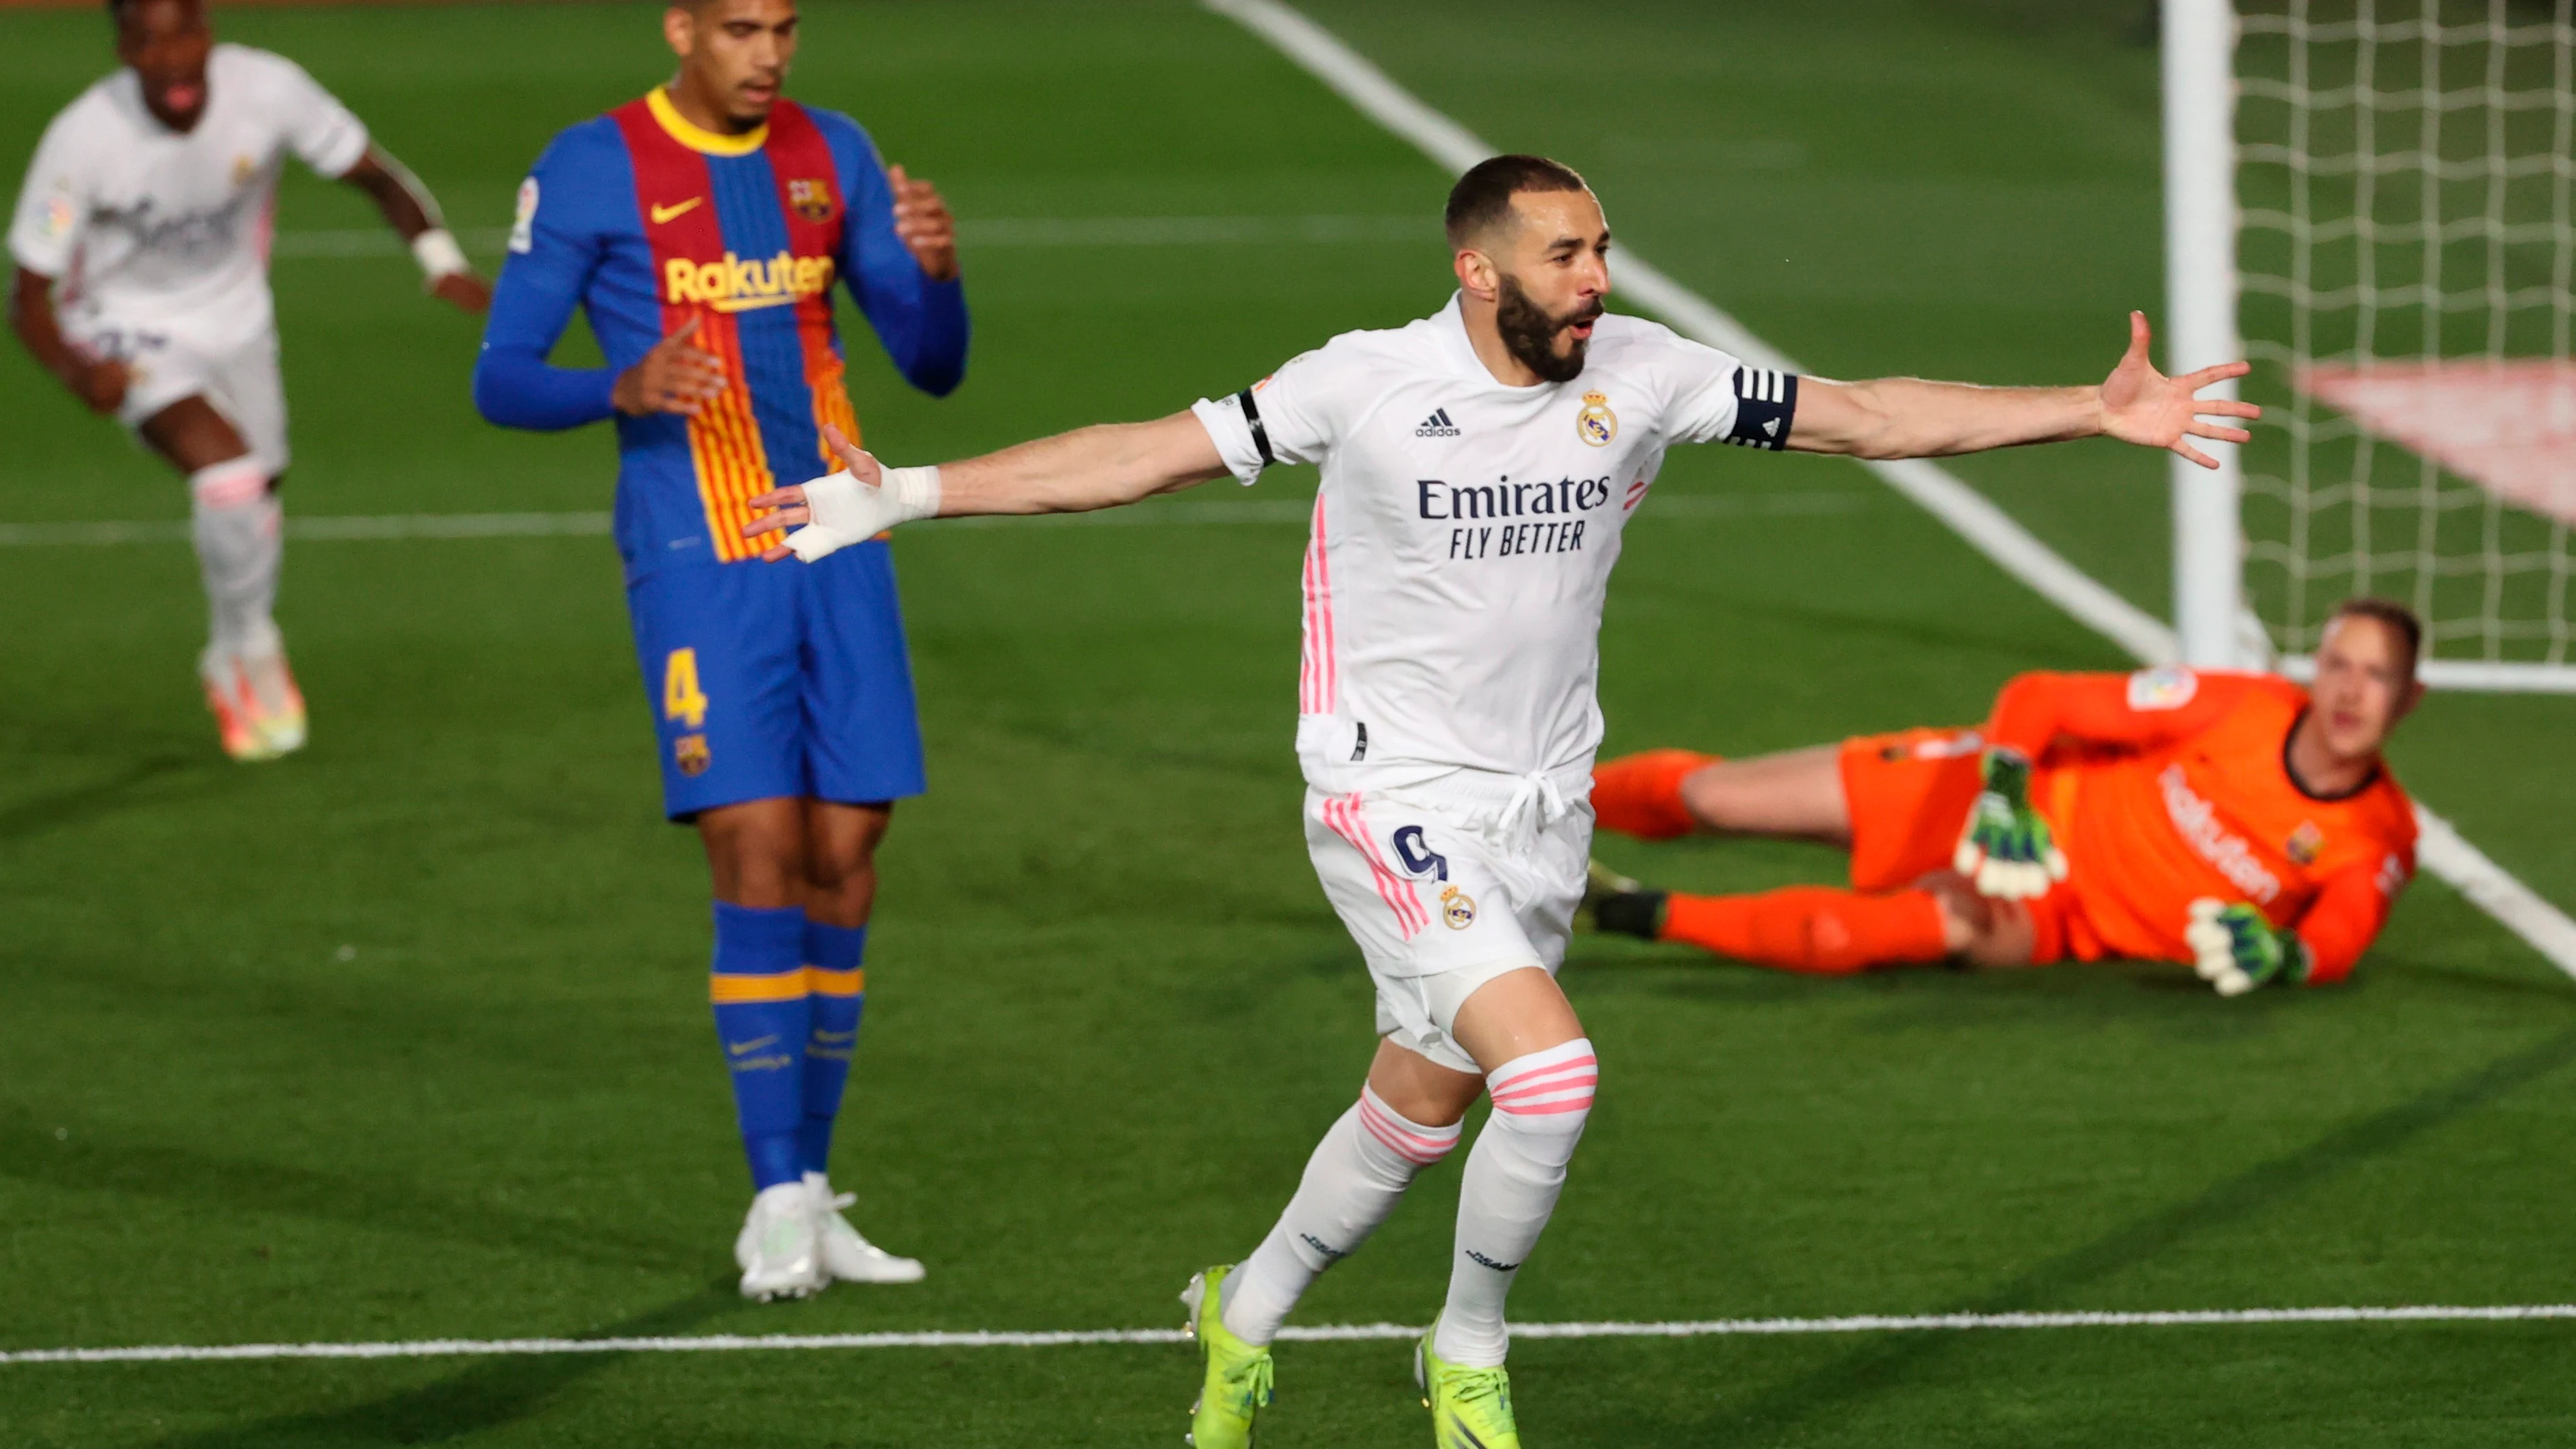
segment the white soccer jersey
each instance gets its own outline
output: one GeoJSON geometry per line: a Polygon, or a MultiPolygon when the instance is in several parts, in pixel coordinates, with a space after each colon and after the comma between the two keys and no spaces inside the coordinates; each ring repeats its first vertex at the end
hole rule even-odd
{"type": "Polygon", "coordinates": [[[1603,730],[1596,695],[1598,626],[1624,523],[1648,494],[1669,445],[1724,440],[1777,449],[1785,443],[1797,380],[1685,339],[1653,322],[1611,313],[1598,321],[1582,374],[1571,382],[1514,388],[1496,380],[1474,353],[1455,297],[1443,312],[1395,330],[1345,333],[1234,397],[1194,406],[1232,472],[1248,485],[1271,459],[1322,466],[1306,563],[1298,749],[1309,783],[1328,793],[1462,769],[1564,781],[1588,773],[1603,730]]]}
{"type": "Polygon", "coordinates": [[[201,348],[242,345],[274,325],[266,268],[276,185],[285,155],[291,152],[324,177],[341,177],[365,155],[369,136],[361,123],[295,63],[272,53],[221,43],[209,56],[206,106],[191,132],[173,133],[146,109],[135,72],[124,68],[93,85],[52,121],[37,148],[10,227],[10,251],[20,266],[59,279],[58,303],[67,333],[98,351],[123,355],[131,345],[125,334],[162,334],[201,348]]]}

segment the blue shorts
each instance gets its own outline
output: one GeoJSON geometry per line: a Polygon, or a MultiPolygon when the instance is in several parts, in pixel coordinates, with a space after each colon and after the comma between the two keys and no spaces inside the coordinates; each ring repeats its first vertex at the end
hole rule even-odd
{"type": "Polygon", "coordinates": [[[750,562],[664,568],[629,585],[630,612],[642,674],[657,731],[667,816],[683,823],[707,809],[764,798],[797,797],[860,805],[919,795],[926,790],[921,739],[889,545],[880,539],[843,549],[816,564],[750,562]]]}

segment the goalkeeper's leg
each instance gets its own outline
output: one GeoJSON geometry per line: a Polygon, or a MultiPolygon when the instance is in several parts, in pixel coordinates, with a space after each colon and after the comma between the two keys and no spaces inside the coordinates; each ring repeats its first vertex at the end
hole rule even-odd
{"type": "Polygon", "coordinates": [[[1679,750],[1653,750],[1604,762],[1595,769],[1593,801],[1599,827],[1647,839],[1665,839],[1698,831],[1810,839],[1845,845],[1851,840],[1851,820],[1839,758],[1841,746],[1821,746],[1738,760],[1726,760],[1679,750]]]}
{"type": "Polygon", "coordinates": [[[1876,894],[1824,887],[1792,887],[1756,894],[1706,896],[1645,891],[1599,900],[1593,909],[1602,928],[1656,940],[1682,942],[1746,963],[1806,974],[1843,975],[1883,967],[1933,963],[1956,958],[1981,966],[2031,965],[2038,955],[2030,912],[2014,903],[1988,902],[1946,880],[1906,890],[1876,894]]]}

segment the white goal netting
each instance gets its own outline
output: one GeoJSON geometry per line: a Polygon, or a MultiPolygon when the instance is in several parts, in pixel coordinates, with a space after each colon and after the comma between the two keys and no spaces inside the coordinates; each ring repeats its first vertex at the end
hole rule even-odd
{"type": "Polygon", "coordinates": [[[2432,658],[2576,671],[2576,370],[2570,348],[2576,296],[2576,0],[2275,0],[2243,6],[2236,54],[2239,325],[2256,368],[2243,394],[2268,410],[2244,456],[2245,597],[2276,649],[2303,655],[2338,599],[2367,592],[2407,601],[2428,619],[2432,658]]]}

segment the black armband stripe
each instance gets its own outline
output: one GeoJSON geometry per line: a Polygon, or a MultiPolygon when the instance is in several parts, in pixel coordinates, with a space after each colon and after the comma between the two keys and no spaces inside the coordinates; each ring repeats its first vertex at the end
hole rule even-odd
{"type": "Polygon", "coordinates": [[[1256,406],[1253,389],[1245,388],[1236,397],[1249,428],[1261,462],[1266,467],[1274,464],[1276,459],[1263,422],[1256,406]]]}
{"type": "Polygon", "coordinates": [[[1724,441],[1738,445],[1776,451],[1785,450],[1796,407],[1798,376],[1779,369],[1746,366],[1740,366],[1732,382],[1738,401],[1735,421],[1724,441]]]}

